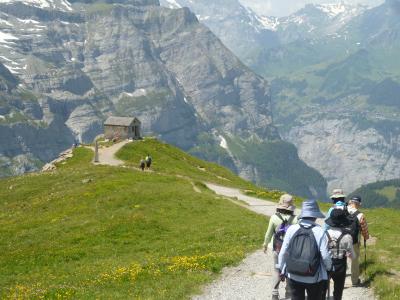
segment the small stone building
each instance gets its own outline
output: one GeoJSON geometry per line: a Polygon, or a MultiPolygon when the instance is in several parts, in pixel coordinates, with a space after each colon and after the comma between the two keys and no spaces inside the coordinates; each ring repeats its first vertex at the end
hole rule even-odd
{"type": "Polygon", "coordinates": [[[137,118],[133,117],[120,117],[110,116],[104,123],[104,134],[105,138],[110,140],[115,139],[130,139],[128,138],[137,139],[141,139],[140,129],[141,131],[141,122],[137,118]]]}

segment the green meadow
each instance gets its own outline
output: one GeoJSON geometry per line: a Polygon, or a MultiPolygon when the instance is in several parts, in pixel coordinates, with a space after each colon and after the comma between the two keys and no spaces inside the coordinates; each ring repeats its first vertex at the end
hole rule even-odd
{"type": "MultiPolygon", "coordinates": [[[[0,180],[0,270],[0,299],[188,299],[192,295],[201,292],[201,287],[216,278],[223,267],[238,264],[247,254],[261,247],[267,223],[266,219],[216,195],[205,187],[204,181],[240,188],[249,194],[277,201],[282,192],[261,189],[239,178],[228,170],[217,165],[199,160],[171,146],[153,139],[127,144],[116,156],[127,162],[127,167],[96,166],[91,163],[93,152],[85,148],[75,148],[74,157],[59,165],[56,171],[45,173],[35,173],[0,180]],[[152,170],[142,172],[137,166],[140,159],[149,153],[153,158],[152,170]]],[[[400,227],[397,210],[384,209],[366,210],[371,233],[377,239],[375,244],[367,247],[367,280],[381,299],[399,299],[400,250],[396,228],[400,227]]],[[[301,206],[301,198],[295,202],[301,206]]]]}
{"type": "Polygon", "coordinates": [[[0,299],[183,299],[199,292],[201,285],[214,279],[223,267],[240,262],[246,254],[260,247],[267,220],[217,196],[205,188],[199,180],[206,180],[246,186],[246,183],[221,167],[194,159],[171,147],[156,141],[148,141],[127,146],[119,153],[122,157],[152,150],[154,163],[152,172],[143,172],[133,168],[126,168],[91,165],[92,151],[84,148],[76,148],[73,158],[53,172],[32,174],[0,180],[0,252],[0,299]]]}

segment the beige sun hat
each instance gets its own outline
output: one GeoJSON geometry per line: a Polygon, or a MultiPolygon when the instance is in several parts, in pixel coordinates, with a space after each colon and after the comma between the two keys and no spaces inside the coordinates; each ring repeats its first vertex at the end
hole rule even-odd
{"type": "Polygon", "coordinates": [[[294,200],[292,195],[288,194],[283,194],[280,198],[280,200],[277,207],[278,209],[282,209],[287,210],[294,211],[296,207],[295,206],[293,203],[294,200]]]}
{"type": "Polygon", "coordinates": [[[332,195],[330,197],[331,199],[340,198],[345,198],[346,196],[343,191],[342,189],[335,189],[332,191],[332,195]]]}

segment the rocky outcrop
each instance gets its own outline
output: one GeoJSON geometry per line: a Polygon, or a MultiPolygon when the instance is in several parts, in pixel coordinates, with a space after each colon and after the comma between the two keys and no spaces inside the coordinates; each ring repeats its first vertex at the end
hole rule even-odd
{"type": "MultiPolygon", "coordinates": [[[[329,191],[335,188],[342,188],[348,193],[367,183],[391,179],[400,178],[400,172],[397,166],[400,162],[400,142],[399,133],[386,131],[380,122],[371,122],[366,125],[361,125],[350,118],[338,119],[327,118],[329,119],[313,119],[291,129],[287,138],[298,147],[300,157],[311,166],[319,170],[322,175],[327,179],[329,191]]],[[[399,124],[390,126],[399,128],[399,124]]]]}

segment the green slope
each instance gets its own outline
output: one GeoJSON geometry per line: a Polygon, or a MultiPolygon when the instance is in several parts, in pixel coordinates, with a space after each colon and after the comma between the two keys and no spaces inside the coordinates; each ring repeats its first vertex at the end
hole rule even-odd
{"type": "MultiPolygon", "coordinates": [[[[369,230],[373,238],[375,244],[367,246],[367,265],[366,274],[367,284],[371,284],[374,289],[375,293],[379,299],[395,300],[400,298],[400,249],[398,241],[398,234],[397,229],[400,225],[399,211],[390,209],[373,209],[365,211],[369,225],[369,230]]],[[[360,261],[362,261],[362,272],[365,273],[364,264],[364,254],[362,251],[360,261]]]]}
{"type": "Polygon", "coordinates": [[[360,195],[363,200],[363,206],[368,208],[379,207],[383,207],[400,208],[400,179],[392,179],[394,180],[381,181],[365,185],[364,185],[352,193],[352,195],[360,195]]]}
{"type": "Polygon", "coordinates": [[[314,169],[306,165],[299,157],[296,149],[294,145],[282,140],[262,142],[256,140],[250,141],[244,141],[238,138],[226,137],[230,150],[237,159],[249,166],[257,167],[257,175],[256,184],[270,188],[286,191],[290,193],[300,195],[305,198],[322,200],[326,198],[326,182],[322,175],[314,169]]]}
{"type": "Polygon", "coordinates": [[[53,173],[34,174],[0,180],[0,253],[0,298],[27,299],[47,298],[52,299],[119,299],[135,298],[146,299],[181,299],[199,291],[200,285],[213,279],[224,266],[239,262],[247,252],[254,250],[261,245],[266,223],[265,219],[216,196],[208,190],[199,182],[204,180],[244,187],[252,186],[223,168],[191,157],[173,147],[152,140],[128,145],[120,152],[120,157],[128,157],[134,160],[149,151],[154,159],[153,172],[142,172],[135,169],[92,165],[90,161],[93,155],[90,150],[83,148],[76,149],[73,158],[53,173]],[[201,192],[194,192],[194,184],[201,192]]]}

